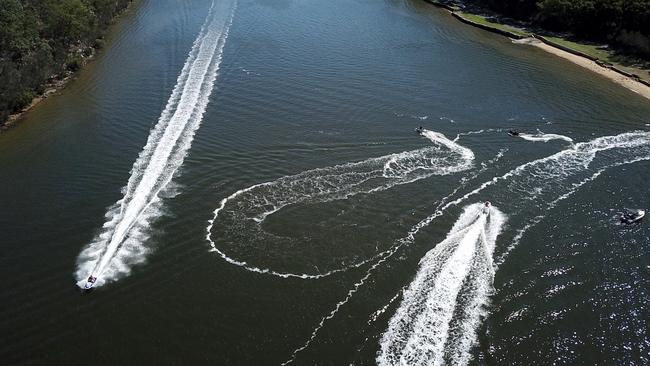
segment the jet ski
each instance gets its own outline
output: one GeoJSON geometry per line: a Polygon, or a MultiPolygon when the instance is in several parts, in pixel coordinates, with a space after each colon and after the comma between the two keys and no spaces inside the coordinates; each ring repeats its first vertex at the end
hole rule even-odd
{"type": "Polygon", "coordinates": [[[628,224],[632,224],[638,222],[644,218],[645,214],[645,210],[626,210],[623,214],[620,219],[622,223],[628,224]]]}
{"type": "Polygon", "coordinates": [[[420,126],[416,128],[415,131],[415,132],[419,134],[423,133],[424,129],[422,126],[420,126]]]}
{"type": "Polygon", "coordinates": [[[88,291],[88,290],[92,289],[97,280],[97,277],[91,275],[87,280],[87,281],[84,285],[84,290],[88,291]]]}
{"type": "Polygon", "coordinates": [[[490,201],[486,201],[484,204],[483,208],[482,206],[481,214],[483,214],[488,215],[492,206],[490,201]]]}
{"type": "Polygon", "coordinates": [[[516,137],[518,137],[520,134],[520,132],[516,130],[512,130],[512,129],[507,132],[509,136],[516,137]]]}

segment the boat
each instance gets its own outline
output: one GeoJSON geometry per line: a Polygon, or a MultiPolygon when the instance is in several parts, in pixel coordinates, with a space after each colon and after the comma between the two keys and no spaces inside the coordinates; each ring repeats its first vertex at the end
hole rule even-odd
{"type": "Polygon", "coordinates": [[[631,224],[636,223],[643,219],[645,215],[645,210],[637,209],[639,210],[625,210],[620,219],[623,223],[627,224],[631,224]]]}
{"type": "Polygon", "coordinates": [[[97,277],[91,275],[87,280],[87,281],[84,285],[84,290],[88,291],[88,290],[92,289],[97,280],[97,277]]]}
{"type": "Polygon", "coordinates": [[[424,128],[421,126],[416,128],[415,127],[415,132],[419,134],[423,133],[424,132],[424,128]]]}
{"type": "Polygon", "coordinates": [[[490,201],[486,201],[484,204],[483,208],[482,206],[481,214],[483,214],[488,215],[492,206],[490,201]]]}

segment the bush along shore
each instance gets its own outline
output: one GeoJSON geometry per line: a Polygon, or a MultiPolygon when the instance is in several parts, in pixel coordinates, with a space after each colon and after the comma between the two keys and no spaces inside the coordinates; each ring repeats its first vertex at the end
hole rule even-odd
{"type": "Polygon", "coordinates": [[[105,32],[115,18],[128,7],[132,0],[0,0],[0,132],[11,126],[21,114],[59,88],[94,55],[95,51],[103,46],[105,32]]]}
{"type": "Polygon", "coordinates": [[[560,56],[607,77],[650,99],[650,6],[642,7],[638,5],[644,0],[624,0],[629,8],[605,14],[601,17],[610,17],[607,28],[603,25],[592,29],[586,24],[581,26],[578,19],[581,11],[597,12],[598,6],[605,6],[607,1],[594,0],[590,1],[592,8],[580,8],[587,2],[582,0],[515,0],[507,0],[500,2],[488,0],[477,0],[464,2],[439,0],[424,0],[432,4],[449,10],[453,16],[465,23],[533,45],[560,56]],[[621,14],[630,12],[635,9],[635,15],[624,19],[621,14]],[[574,56],[586,58],[590,63],[579,60],[574,56]],[[573,6],[570,12],[567,8],[560,12],[559,8],[573,6]],[[556,7],[554,13],[548,13],[552,5],[556,7]],[[516,15],[516,19],[501,14],[516,15]],[[555,17],[564,16],[564,22],[555,17]],[[525,8],[522,4],[529,4],[525,8]]]}

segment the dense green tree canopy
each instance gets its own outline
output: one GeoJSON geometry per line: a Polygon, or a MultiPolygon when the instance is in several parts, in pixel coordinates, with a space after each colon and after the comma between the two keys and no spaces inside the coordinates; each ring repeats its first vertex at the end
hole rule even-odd
{"type": "Polygon", "coordinates": [[[0,49],[2,52],[2,56],[18,53],[19,54],[27,52],[35,47],[39,37],[38,32],[38,21],[33,11],[30,7],[25,7],[23,3],[19,0],[0,0],[0,49]]]}
{"type": "Polygon", "coordinates": [[[0,123],[4,120],[9,113],[19,110],[31,101],[32,97],[41,92],[42,86],[47,79],[67,69],[76,69],[79,64],[79,51],[91,47],[117,13],[126,7],[131,0],[0,0],[0,123]]]}
{"type": "Polygon", "coordinates": [[[580,36],[598,40],[614,40],[620,31],[637,32],[650,37],[650,0],[472,0],[476,3],[484,4],[497,11],[514,18],[531,20],[553,30],[564,31],[570,31],[580,36]]]}

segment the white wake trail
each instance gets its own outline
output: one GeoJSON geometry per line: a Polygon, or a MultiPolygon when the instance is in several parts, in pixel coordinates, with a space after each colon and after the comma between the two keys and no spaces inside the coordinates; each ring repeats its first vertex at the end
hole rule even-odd
{"type": "MultiPolygon", "coordinates": [[[[545,209],[545,211],[549,211],[553,209],[562,201],[570,197],[575,193],[583,186],[595,180],[603,174],[608,169],[626,165],[633,164],[638,162],[650,160],[650,149],[646,149],[645,152],[634,158],[610,164],[598,170],[590,176],[579,182],[573,184],[569,191],[568,191],[549,203],[545,209]]],[[[517,231],[510,244],[499,256],[495,261],[494,265],[495,271],[498,270],[499,266],[504,263],[510,253],[517,247],[524,236],[529,230],[541,222],[546,217],[543,213],[534,217],[530,220],[521,228],[517,231]]]]}
{"type": "Polygon", "coordinates": [[[456,142],[463,136],[467,136],[479,134],[497,132],[502,132],[503,130],[504,129],[496,128],[490,128],[488,129],[483,129],[471,131],[463,132],[457,134],[453,141],[456,142]]]}
{"type": "Polygon", "coordinates": [[[206,229],[206,238],[214,251],[225,261],[253,272],[286,278],[317,279],[358,267],[378,259],[383,252],[365,260],[341,268],[323,271],[319,273],[296,273],[284,272],[250,264],[227,253],[217,245],[217,241],[237,243],[237,247],[241,249],[241,242],[281,242],[289,239],[282,237],[277,237],[263,230],[261,225],[268,216],[288,206],[300,204],[312,204],[346,199],[359,194],[368,194],[386,190],[395,186],[409,183],[435,175],[447,175],[467,170],[473,165],[474,155],[471,150],[448,139],[440,133],[424,130],[421,135],[432,141],[435,145],[415,150],[387,155],[358,162],[311,170],[241,189],[221,201],[206,229]],[[228,237],[229,235],[242,235],[255,236],[255,240],[228,237]],[[214,240],[213,230],[218,223],[222,231],[214,240]]]}
{"type": "MultiPolygon", "coordinates": [[[[505,216],[496,208],[491,208],[488,215],[480,203],[466,207],[445,240],[437,245],[423,257],[416,277],[404,294],[402,302],[396,313],[389,322],[388,330],[383,334],[380,345],[381,349],[376,361],[380,365],[406,364],[411,365],[445,365],[445,345],[454,339],[450,331],[455,310],[464,305],[457,302],[462,292],[471,292],[473,287],[490,287],[493,277],[492,267],[483,265],[490,262],[495,241],[505,222],[505,216]]],[[[487,297],[487,292],[473,292],[481,298],[477,302],[483,302],[483,297],[487,297]]]]}
{"type": "Polygon", "coordinates": [[[129,273],[131,265],[144,261],[144,254],[148,251],[143,245],[149,223],[160,214],[156,210],[160,192],[167,186],[182,163],[191,145],[195,132],[199,126],[208,103],[222,58],[223,49],[236,5],[236,1],[217,1],[212,3],[210,10],[198,36],[194,43],[165,109],[162,113],[157,124],[152,130],[145,146],[133,166],[129,180],[124,190],[124,197],[108,210],[106,222],[101,233],[79,255],[76,275],[79,285],[83,286],[86,278],[92,276],[97,278],[96,287],[129,273]]]}
{"type": "Polygon", "coordinates": [[[536,142],[548,142],[554,140],[562,140],[573,144],[573,139],[567,136],[558,134],[552,134],[544,133],[538,130],[538,133],[535,134],[521,133],[517,136],[526,140],[536,142]]]}

